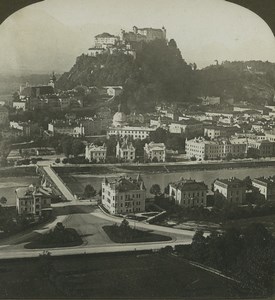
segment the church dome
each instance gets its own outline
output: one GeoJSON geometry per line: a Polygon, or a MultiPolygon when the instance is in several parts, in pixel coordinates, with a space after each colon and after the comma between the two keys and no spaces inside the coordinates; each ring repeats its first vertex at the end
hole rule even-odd
{"type": "Polygon", "coordinates": [[[113,126],[118,127],[125,126],[127,123],[127,118],[125,113],[119,111],[115,113],[113,117],[113,126]]]}

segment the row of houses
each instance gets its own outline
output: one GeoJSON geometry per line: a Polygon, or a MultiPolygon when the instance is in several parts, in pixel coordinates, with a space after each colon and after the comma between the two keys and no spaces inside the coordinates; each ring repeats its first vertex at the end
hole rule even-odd
{"type": "MultiPolygon", "coordinates": [[[[151,142],[145,144],[144,149],[144,160],[150,162],[165,162],[166,158],[166,146],[162,143],[157,143],[151,142]]],[[[124,162],[133,162],[136,158],[136,149],[131,142],[127,139],[123,139],[122,141],[118,141],[116,147],[116,158],[124,162]]],[[[85,152],[85,158],[90,162],[105,162],[107,157],[107,148],[105,144],[99,146],[94,144],[86,145],[85,152]]]]}
{"type": "MultiPolygon", "coordinates": [[[[112,214],[120,214],[137,213],[145,211],[146,189],[144,182],[139,174],[137,178],[123,177],[110,181],[105,178],[102,183],[102,205],[112,214]]],[[[181,178],[180,180],[169,184],[168,196],[174,199],[176,204],[185,207],[207,207],[207,202],[208,186],[203,182],[199,182],[195,180],[181,178]]],[[[247,187],[245,182],[235,177],[227,179],[216,179],[213,184],[213,192],[221,195],[223,199],[229,203],[234,203],[238,205],[245,203],[246,199],[246,191],[247,187]]],[[[263,195],[267,201],[275,201],[275,177],[264,178],[263,176],[252,180],[252,186],[258,189],[259,193],[263,195]]]]}
{"type": "Polygon", "coordinates": [[[275,142],[265,139],[239,138],[235,138],[208,140],[203,137],[199,137],[186,141],[185,148],[186,154],[188,158],[195,158],[197,160],[225,159],[229,154],[233,158],[243,158],[248,155],[249,151],[253,153],[258,157],[271,157],[275,155],[275,142]]]}

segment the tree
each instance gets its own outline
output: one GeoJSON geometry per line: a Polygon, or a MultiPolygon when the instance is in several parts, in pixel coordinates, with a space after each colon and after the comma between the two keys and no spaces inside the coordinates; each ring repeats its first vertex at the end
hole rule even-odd
{"type": "Polygon", "coordinates": [[[150,193],[156,195],[154,196],[158,196],[161,192],[161,189],[159,185],[157,184],[153,184],[151,188],[150,189],[150,193]]]}
{"type": "Polygon", "coordinates": [[[88,198],[93,197],[96,195],[96,190],[89,184],[85,186],[84,192],[83,196],[88,198]]]}
{"type": "Polygon", "coordinates": [[[0,204],[5,205],[7,202],[7,200],[3,195],[0,199],[0,204]]]}
{"type": "Polygon", "coordinates": [[[85,147],[83,143],[78,139],[74,139],[72,143],[72,155],[73,153],[74,157],[76,157],[80,154],[84,153],[85,147]]]}
{"type": "Polygon", "coordinates": [[[166,143],[167,135],[167,131],[164,129],[160,127],[158,128],[154,131],[150,132],[150,140],[156,143],[166,143]]]}
{"type": "Polygon", "coordinates": [[[226,156],[226,160],[228,161],[232,160],[233,156],[232,153],[229,152],[226,156]]]}
{"type": "Polygon", "coordinates": [[[11,148],[11,144],[10,140],[6,139],[2,139],[4,140],[0,141],[0,156],[2,159],[6,159],[9,153],[11,148]]]}
{"type": "Polygon", "coordinates": [[[62,150],[65,156],[68,157],[72,154],[72,140],[70,138],[67,138],[63,139],[61,143],[62,143],[62,150]]]}
{"type": "Polygon", "coordinates": [[[191,246],[192,250],[192,258],[197,261],[202,262],[204,262],[206,253],[205,251],[206,247],[206,240],[204,236],[204,232],[201,230],[197,230],[193,237],[191,246]]]}

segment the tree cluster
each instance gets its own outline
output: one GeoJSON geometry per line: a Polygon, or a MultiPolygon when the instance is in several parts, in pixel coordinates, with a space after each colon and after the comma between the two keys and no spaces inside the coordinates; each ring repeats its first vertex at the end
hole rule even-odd
{"type": "Polygon", "coordinates": [[[253,296],[266,296],[272,293],[273,274],[274,250],[274,239],[269,231],[261,224],[252,224],[242,230],[234,228],[230,228],[221,234],[216,232],[211,233],[209,236],[205,237],[203,231],[197,231],[194,235],[189,256],[190,259],[217,269],[239,281],[242,286],[253,296]]]}

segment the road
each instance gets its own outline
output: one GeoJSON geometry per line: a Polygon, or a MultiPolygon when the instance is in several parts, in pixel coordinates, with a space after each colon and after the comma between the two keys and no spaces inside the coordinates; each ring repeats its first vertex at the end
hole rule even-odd
{"type": "Polygon", "coordinates": [[[43,253],[43,249],[36,250],[26,249],[24,247],[27,238],[33,238],[32,233],[44,233],[53,228],[58,221],[62,221],[64,226],[76,229],[82,238],[84,242],[81,246],[62,248],[48,248],[47,250],[54,256],[99,253],[104,253],[119,252],[141,250],[156,250],[168,246],[173,246],[180,244],[189,244],[191,243],[194,232],[147,224],[142,222],[137,222],[129,220],[130,225],[142,230],[147,230],[152,232],[169,236],[173,239],[169,241],[161,242],[135,243],[121,244],[112,242],[101,227],[105,225],[111,225],[115,223],[121,223],[122,219],[107,215],[97,208],[93,208],[92,212],[71,214],[67,215],[59,216],[58,219],[44,228],[30,233],[1,242],[0,249],[0,259],[17,258],[36,257],[43,253]]]}

